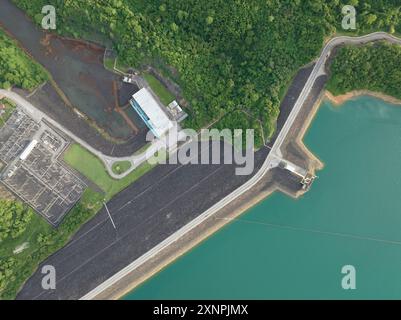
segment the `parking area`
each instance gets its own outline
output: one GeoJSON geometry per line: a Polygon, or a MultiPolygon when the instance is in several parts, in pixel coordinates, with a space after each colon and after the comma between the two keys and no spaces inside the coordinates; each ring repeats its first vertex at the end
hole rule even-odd
{"type": "Polygon", "coordinates": [[[70,170],[63,162],[59,161],[59,157],[69,145],[70,141],[44,121],[37,123],[20,109],[17,108],[0,132],[0,159],[4,164],[1,169],[0,180],[6,187],[40,214],[53,226],[57,226],[81,197],[86,187],[85,183],[70,170]]]}

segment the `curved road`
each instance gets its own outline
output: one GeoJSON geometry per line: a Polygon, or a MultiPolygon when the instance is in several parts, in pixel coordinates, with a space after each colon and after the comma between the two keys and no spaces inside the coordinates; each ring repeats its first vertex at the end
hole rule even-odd
{"type": "Polygon", "coordinates": [[[159,252],[173,243],[187,233],[199,225],[208,218],[231,202],[236,199],[249,190],[259,182],[269,170],[276,166],[275,158],[281,158],[281,147],[287,135],[310,93],[318,77],[325,74],[325,65],[333,49],[340,45],[356,45],[374,41],[386,40],[392,43],[401,45],[401,39],[384,32],[377,32],[371,34],[359,37],[340,36],[334,38],[327,43],[323,49],[321,54],[316,63],[315,66],[293,108],[261,168],[255,175],[240,187],[224,198],[186,225],[153,248],[136,260],[81,298],[82,300],[92,299],[117,282],[125,276],[153,257],[159,252]]]}
{"type": "MultiPolygon", "coordinates": [[[[154,140],[149,148],[142,153],[137,155],[135,154],[128,157],[114,157],[108,156],[93,147],[85,141],[73,133],[61,124],[54,120],[43,112],[39,110],[28,101],[16,93],[8,90],[0,89],[0,97],[3,96],[13,101],[34,119],[38,122],[45,120],[64,133],[102,160],[110,176],[116,179],[122,179],[155,154],[159,150],[164,148],[167,142],[163,140],[154,140]],[[129,161],[131,164],[131,168],[122,174],[115,174],[112,169],[113,163],[121,161],[129,161]]],[[[171,152],[176,149],[171,148],[171,152]]]]}

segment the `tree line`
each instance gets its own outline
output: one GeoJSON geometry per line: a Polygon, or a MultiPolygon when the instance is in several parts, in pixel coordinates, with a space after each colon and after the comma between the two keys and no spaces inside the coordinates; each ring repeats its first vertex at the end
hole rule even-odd
{"type": "Polygon", "coordinates": [[[18,47],[16,43],[12,40],[0,29],[0,87],[6,89],[16,86],[25,89],[32,90],[40,84],[47,80],[47,74],[41,66],[33,61],[18,47]]]}
{"type": "Polygon", "coordinates": [[[346,4],[354,5],[357,11],[358,33],[379,29],[394,32],[400,31],[400,5],[397,0],[313,0],[307,1],[261,0],[187,0],[183,1],[169,0],[80,0],[72,1],[52,0],[13,0],[39,22],[41,18],[41,7],[47,3],[56,6],[58,22],[57,32],[83,38],[92,33],[100,33],[112,40],[121,61],[125,64],[140,67],[143,63],[161,64],[171,67],[162,70],[175,70],[168,75],[179,83],[190,106],[189,110],[190,116],[185,125],[196,129],[221,118],[225,125],[232,129],[239,124],[245,129],[259,127],[261,122],[266,136],[270,136],[274,130],[281,100],[296,71],[318,55],[326,38],[340,30],[342,18],[341,9],[346,4]]]}
{"type": "Polygon", "coordinates": [[[362,90],[364,89],[372,91],[379,92],[401,99],[401,70],[400,66],[401,58],[401,46],[390,44],[386,42],[380,42],[358,47],[348,46],[340,49],[331,66],[331,76],[326,88],[335,95],[340,95],[355,90],[362,90]]]}

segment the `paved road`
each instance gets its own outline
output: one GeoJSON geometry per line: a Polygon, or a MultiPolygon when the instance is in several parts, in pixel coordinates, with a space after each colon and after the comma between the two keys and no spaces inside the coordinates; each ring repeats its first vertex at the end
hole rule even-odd
{"type": "MultiPolygon", "coordinates": [[[[68,245],[47,259],[42,265],[53,265],[57,272],[57,290],[44,291],[41,287],[42,274],[38,271],[30,278],[18,296],[19,299],[78,299],[111,276],[126,266],[131,261],[138,258],[156,246],[169,236],[194,219],[224,196],[244,183],[249,177],[235,175],[235,165],[168,165],[158,166],[142,178],[118,195],[107,204],[117,229],[114,229],[106,210],[102,210],[90,222],[83,226],[68,245]]],[[[257,152],[255,162],[258,169],[266,157],[268,149],[257,152]]]]}
{"type": "Polygon", "coordinates": [[[151,250],[110,278],[90,292],[81,298],[84,299],[92,299],[136,268],[155,255],[164,248],[177,240],[200,224],[228,204],[242,195],[258,183],[269,170],[277,166],[276,158],[283,158],[280,149],[301,109],[309,95],[316,81],[321,75],[325,74],[325,65],[333,49],[338,46],[344,44],[351,44],[355,45],[373,41],[384,40],[401,45],[401,39],[383,32],[377,32],[365,36],[357,37],[353,37],[343,36],[334,38],[326,44],[319,58],[316,63],[312,72],[283,127],[280,132],[272,148],[262,166],[256,174],[249,180],[237,189],[214,205],[175,233],[170,236],[151,250]]]}
{"type": "MultiPolygon", "coordinates": [[[[198,165],[188,166],[159,166],[139,179],[136,183],[114,197],[107,205],[118,229],[114,230],[106,211],[102,210],[96,217],[85,224],[66,246],[44,261],[36,272],[28,281],[18,295],[18,299],[78,299],[132,262],[145,254],[160,243],[248,180],[251,176],[235,176],[234,166],[198,165]],[[42,277],[40,267],[47,264],[55,265],[57,272],[57,290],[44,293],[40,285],[42,277]]],[[[289,89],[280,107],[278,127],[282,127],[313,68],[308,67],[299,71],[289,89]]],[[[270,149],[266,148],[255,153],[255,172],[259,169],[270,149]]],[[[288,180],[286,171],[280,171],[280,178],[288,180]]],[[[295,188],[299,185],[296,180],[288,183],[295,188]]]]}
{"type": "MultiPolygon", "coordinates": [[[[0,89],[0,96],[4,96],[13,101],[18,105],[34,119],[37,121],[44,119],[55,127],[63,132],[75,141],[84,147],[103,161],[108,172],[114,179],[121,179],[128,175],[136,168],[146,161],[159,150],[166,146],[166,142],[161,140],[155,140],[147,150],[140,154],[127,157],[113,157],[106,155],[93,147],[85,141],[73,133],[64,126],[53,119],[41,111],[39,110],[23,97],[14,92],[2,89],[0,89]],[[113,164],[119,161],[129,161],[132,165],[130,169],[119,175],[114,173],[112,169],[113,164]]],[[[175,147],[170,149],[174,151],[175,147]]]]}
{"type": "MultiPolygon", "coordinates": [[[[313,86],[319,76],[325,74],[325,65],[331,53],[334,48],[344,44],[349,45],[356,45],[374,41],[385,40],[395,44],[401,44],[401,39],[383,32],[379,32],[359,37],[355,37],[343,36],[334,38],[327,43],[322,52],[305,86],[285,124],[278,137],[272,149],[270,157],[276,156],[280,157],[281,155],[280,148],[302,107],[312,89],[313,86]]],[[[261,169],[270,167],[266,162],[266,166],[262,167],[261,169]]],[[[268,162],[269,158],[265,160],[268,162]]]]}
{"type": "MultiPolygon", "coordinates": [[[[184,234],[201,223],[218,210],[254,186],[272,166],[268,148],[256,153],[255,167],[260,169],[251,177],[234,175],[235,166],[215,165],[159,166],[115,197],[108,205],[118,230],[114,229],[105,210],[103,210],[77,233],[69,244],[41,264],[55,265],[58,277],[56,291],[43,291],[40,285],[42,276],[39,270],[30,278],[17,297],[21,299],[76,299],[81,297],[90,299],[133,269],[157,253],[162,248],[177,240],[184,234]]],[[[295,106],[291,102],[292,111],[282,127],[290,128],[301,107],[299,102],[304,100],[310,90],[302,79],[302,86],[295,92],[290,100],[295,101],[299,108],[294,117],[295,106]]],[[[321,69],[321,63],[309,77],[308,83],[314,83],[321,69]]],[[[278,142],[280,146],[284,138],[277,139],[272,148],[277,150],[278,142]]],[[[279,135],[283,136],[282,129],[279,135]]]]}

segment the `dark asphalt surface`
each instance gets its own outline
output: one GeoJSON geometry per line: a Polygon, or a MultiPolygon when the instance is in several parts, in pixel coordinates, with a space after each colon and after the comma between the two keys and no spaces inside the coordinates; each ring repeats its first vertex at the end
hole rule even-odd
{"type": "Polygon", "coordinates": [[[271,140],[268,144],[268,146],[272,147],[278,135],[285,123],[295,103],[305,84],[307,79],[313,70],[314,64],[311,65],[300,70],[295,76],[290,87],[288,89],[285,96],[282,101],[280,108],[280,112],[279,116],[277,120],[277,127],[275,132],[271,139],[271,140]]]}
{"type": "MultiPolygon", "coordinates": [[[[223,165],[160,165],[113,198],[108,204],[109,210],[118,229],[114,229],[106,211],[103,210],[85,225],[81,229],[66,246],[47,259],[27,282],[18,295],[17,299],[78,299],[155,246],[237,188],[252,176],[235,176],[235,165],[223,165]],[[41,288],[42,275],[40,271],[43,265],[52,265],[56,268],[57,278],[57,290],[46,291],[41,288]]],[[[300,71],[294,80],[283,101],[277,127],[279,131],[283,125],[312,69],[312,67],[300,71]]],[[[264,148],[255,153],[255,174],[267,156],[269,149],[264,148]]]]}
{"type": "MultiPolygon", "coordinates": [[[[119,157],[130,156],[146,144],[146,134],[148,130],[146,129],[144,124],[142,124],[141,131],[136,135],[132,135],[132,137],[125,142],[120,144],[116,144],[106,139],[93,127],[85,120],[81,118],[68,107],[50,84],[47,84],[32,96],[24,98],[27,100],[40,110],[56,121],[60,123],[77,136],[81,138],[93,147],[107,155],[119,157]]],[[[27,93],[25,91],[18,89],[13,90],[24,97],[27,93]]]]}
{"type": "MultiPolygon", "coordinates": [[[[41,288],[42,274],[38,271],[26,284],[18,296],[19,299],[76,299],[82,296],[192,220],[223,197],[245,182],[251,176],[235,176],[235,165],[226,165],[160,165],[145,177],[121,193],[107,204],[117,228],[115,231],[105,210],[101,211],[97,216],[82,228],[70,243],[43,263],[52,265],[56,268],[57,278],[57,290],[45,291],[41,288]]],[[[267,155],[269,149],[265,148],[255,154],[255,164],[260,167],[267,155]]]]}

